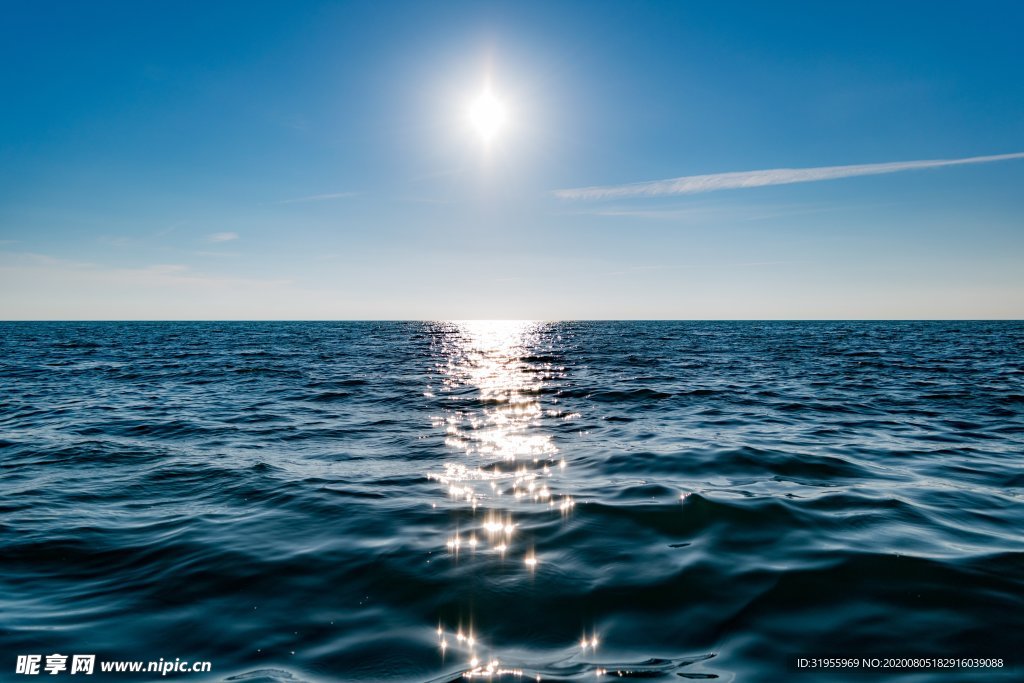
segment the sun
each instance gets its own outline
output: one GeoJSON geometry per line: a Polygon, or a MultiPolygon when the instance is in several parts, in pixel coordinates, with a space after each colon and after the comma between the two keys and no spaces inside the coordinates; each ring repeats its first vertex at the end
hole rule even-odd
{"type": "Polygon", "coordinates": [[[507,114],[505,106],[488,86],[470,103],[467,113],[467,119],[484,144],[490,144],[507,124],[507,114]]]}

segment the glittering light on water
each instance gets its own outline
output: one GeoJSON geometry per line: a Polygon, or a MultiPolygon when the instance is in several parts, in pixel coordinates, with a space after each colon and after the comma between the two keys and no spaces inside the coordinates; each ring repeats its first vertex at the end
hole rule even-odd
{"type": "MultiPolygon", "coordinates": [[[[481,643],[471,631],[465,631],[460,627],[455,633],[455,639],[461,648],[461,655],[466,657],[467,669],[460,675],[466,679],[477,678],[486,678],[491,679],[504,676],[522,677],[526,674],[522,669],[502,664],[498,657],[488,653],[485,657],[482,653],[494,649],[481,643]]],[[[599,644],[599,639],[596,631],[589,635],[585,633],[578,644],[581,649],[595,651],[599,644]]],[[[439,646],[443,655],[448,645],[447,634],[442,624],[437,629],[439,646]]],[[[594,671],[598,676],[607,674],[608,670],[598,666],[594,671]]],[[[541,673],[529,672],[530,679],[542,680],[541,673]]],[[[618,675],[631,672],[619,670],[618,675]]]]}
{"type": "MultiPolygon", "coordinates": [[[[567,514],[576,506],[573,497],[561,488],[568,463],[559,454],[552,432],[541,429],[545,421],[578,419],[580,414],[545,408],[540,401],[550,383],[564,375],[565,369],[549,361],[537,350],[543,346],[543,325],[529,322],[461,322],[440,340],[442,356],[434,366],[441,378],[427,389],[448,406],[443,415],[432,418],[432,425],[444,431],[445,445],[459,457],[441,465],[441,470],[428,473],[428,478],[442,485],[453,505],[448,508],[467,535],[463,538],[457,527],[445,543],[454,556],[464,544],[475,550],[480,547],[492,550],[501,559],[521,543],[524,572],[535,573],[539,561],[529,531],[534,528],[531,519],[512,519],[536,509],[567,514]],[[467,531],[467,513],[473,516],[467,531]]],[[[483,648],[474,635],[458,629],[452,641],[469,664],[462,675],[467,678],[523,674],[522,670],[504,667],[483,648]]],[[[473,553],[473,562],[483,562],[484,570],[510,565],[487,564],[494,555],[473,553]]],[[[438,642],[443,655],[449,643],[443,628],[438,628],[438,642]]],[[[596,634],[587,641],[593,649],[597,644],[596,634]]]]}
{"type": "Polygon", "coordinates": [[[579,643],[581,649],[586,650],[588,647],[595,651],[599,644],[599,640],[597,634],[595,633],[588,638],[586,634],[584,634],[579,643]]]}

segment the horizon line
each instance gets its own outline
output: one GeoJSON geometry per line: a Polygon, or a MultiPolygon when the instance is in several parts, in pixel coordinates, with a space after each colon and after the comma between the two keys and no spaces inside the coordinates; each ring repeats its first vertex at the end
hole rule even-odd
{"type": "Polygon", "coordinates": [[[894,318],[550,318],[397,318],[304,318],[300,319],[276,318],[182,318],[150,319],[136,318],[44,318],[0,319],[0,324],[37,323],[321,323],[399,323],[462,322],[529,322],[550,323],[573,322],[1024,322],[1024,317],[1018,318],[894,318]]]}

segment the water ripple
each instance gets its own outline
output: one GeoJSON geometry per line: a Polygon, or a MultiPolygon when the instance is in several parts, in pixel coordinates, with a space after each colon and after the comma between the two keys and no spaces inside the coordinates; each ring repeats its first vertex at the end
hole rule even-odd
{"type": "MultiPolygon", "coordinates": [[[[0,647],[6,653],[96,652],[101,659],[209,659],[215,680],[263,682],[518,680],[576,681],[613,677],[771,681],[793,677],[788,659],[796,654],[1016,656],[1024,601],[1024,323],[858,323],[438,322],[434,323],[0,323],[0,647]]],[[[946,674],[915,674],[913,681],[946,681],[946,674]]],[[[991,674],[1011,679],[1020,668],[991,674]]]]}

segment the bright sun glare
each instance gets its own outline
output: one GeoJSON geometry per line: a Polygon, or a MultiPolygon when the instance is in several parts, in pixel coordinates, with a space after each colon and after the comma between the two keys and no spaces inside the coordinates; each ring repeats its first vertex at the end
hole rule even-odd
{"type": "Polygon", "coordinates": [[[505,125],[507,118],[505,107],[488,87],[470,104],[468,111],[468,120],[481,139],[486,144],[490,143],[505,125]]]}

